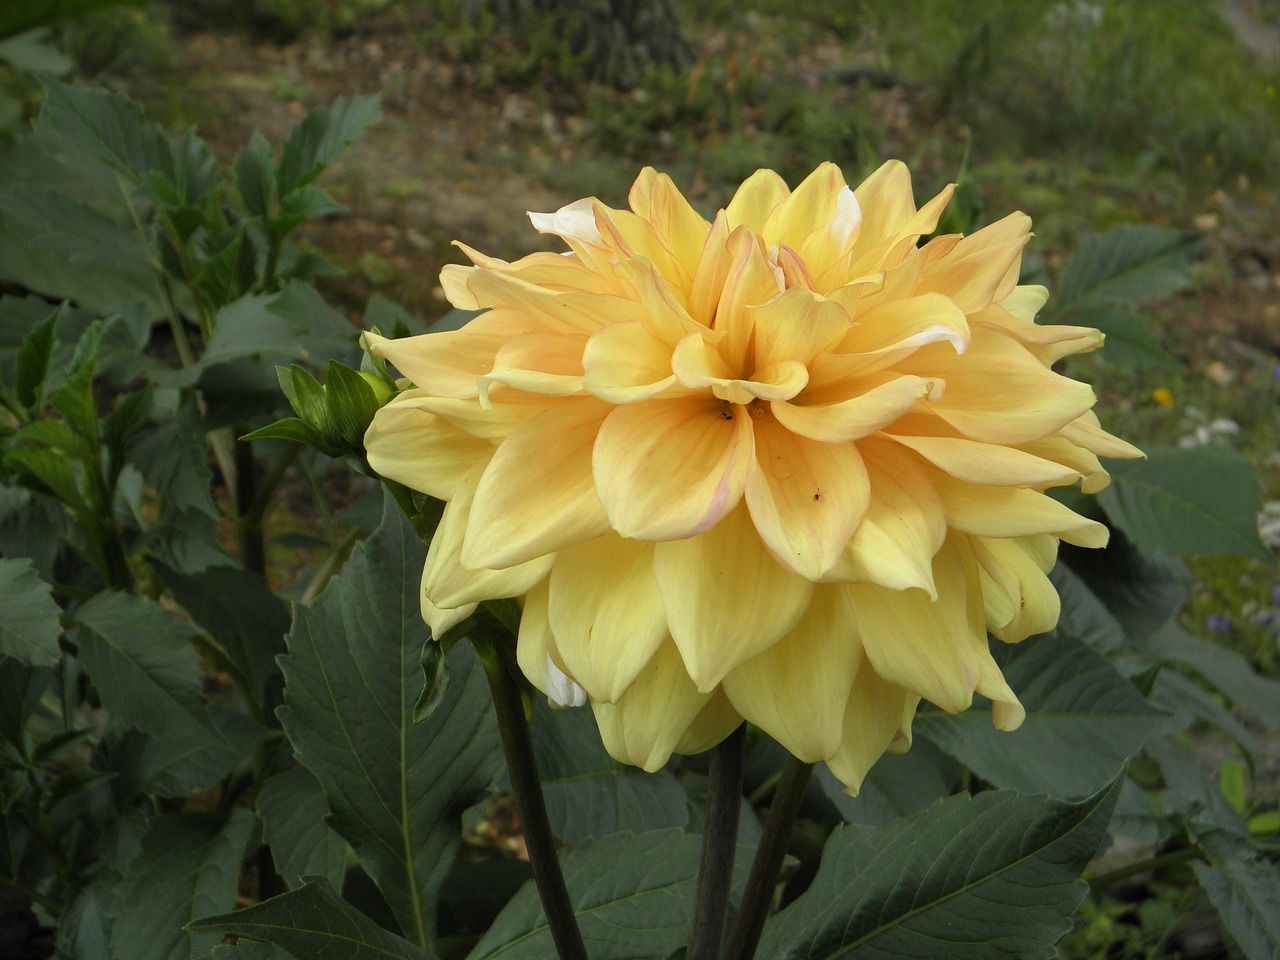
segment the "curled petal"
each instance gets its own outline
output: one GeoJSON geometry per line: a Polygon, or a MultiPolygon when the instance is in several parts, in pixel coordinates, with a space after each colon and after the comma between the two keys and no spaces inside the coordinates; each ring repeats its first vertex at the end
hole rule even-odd
{"type": "Polygon", "coordinates": [[[960,240],[948,254],[931,263],[918,289],[921,293],[935,291],[945,294],[969,315],[1009,296],[1017,284],[1022,250],[1030,238],[1030,218],[1021,213],[1014,213],[960,240]]]}
{"type": "Polygon", "coordinates": [[[426,412],[434,414],[466,433],[492,444],[499,443],[530,420],[558,404],[557,398],[521,392],[500,385],[489,390],[484,401],[478,396],[463,399],[429,396],[423,391],[413,391],[411,400],[408,393],[401,395],[406,401],[426,412]]]}
{"type": "Polygon", "coordinates": [[[801,436],[826,443],[839,444],[862,438],[887,427],[911,410],[918,401],[936,391],[936,381],[913,376],[898,376],[889,378],[867,378],[865,391],[847,399],[825,404],[776,402],[771,405],[772,414],[789,430],[801,436]]]}
{"type": "Polygon", "coordinates": [[[1105,525],[1077,514],[1064,505],[1037,490],[977,485],[953,478],[939,471],[931,471],[932,485],[942,500],[949,526],[959,531],[989,537],[1016,537],[1050,533],[1062,540],[1083,547],[1100,548],[1106,545],[1110,533],[1105,525]]]}
{"type": "Polygon", "coordinates": [[[650,399],[668,391],[677,384],[672,368],[673,348],[651,334],[639,320],[603,328],[589,339],[583,352],[584,386],[592,395],[608,403],[627,404],[650,399]]]}
{"type": "Polygon", "coordinates": [[[886,301],[867,310],[857,317],[857,324],[848,331],[836,349],[837,353],[882,358],[877,364],[867,363],[867,369],[876,369],[929,344],[948,342],[955,354],[964,354],[972,334],[963,311],[944,295],[934,293],[886,301]]]}
{"type": "Polygon", "coordinates": [[[490,383],[500,383],[524,392],[554,397],[569,396],[583,392],[583,367],[581,359],[588,338],[580,335],[561,336],[538,333],[531,333],[514,338],[502,347],[495,356],[493,367],[490,373],[478,379],[478,387],[482,401],[487,403],[490,383]]]}
{"type": "Polygon", "coordinates": [[[693,536],[713,526],[740,501],[753,451],[751,419],[744,409],[706,396],[655,400],[616,408],[607,416],[596,440],[592,462],[599,499],[614,530],[624,537],[659,541],[693,536]]]}
{"type": "Polygon", "coordinates": [[[582,243],[597,245],[601,244],[601,237],[596,225],[594,210],[595,200],[591,198],[584,198],[568,204],[551,214],[528,212],[528,216],[535,229],[542,233],[557,235],[567,240],[572,240],[582,243]]]}
{"type": "Polygon", "coordinates": [[[765,730],[793,755],[806,763],[831,758],[841,746],[843,717],[862,655],[850,593],[844,585],[820,585],[814,589],[812,601],[799,623],[773,646],[736,667],[724,678],[723,688],[740,715],[765,730]]]}
{"type": "Polygon", "coordinates": [[[770,246],[784,243],[799,250],[816,230],[832,232],[832,247],[843,248],[862,221],[857,199],[847,187],[839,166],[827,161],[809,174],[796,189],[774,206],[760,232],[770,246]],[[846,191],[849,199],[841,203],[841,197],[846,191]]]}
{"type": "Polygon", "coordinates": [[[1131,459],[1142,458],[1146,455],[1136,447],[1102,429],[1096,415],[1091,410],[1064,426],[1058,431],[1061,437],[1090,451],[1098,456],[1117,459],[1131,459]]]}
{"type": "Polygon", "coordinates": [[[1078,479],[1080,474],[1073,468],[1015,448],[944,436],[924,436],[900,433],[899,428],[904,424],[898,423],[886,429],[881,435],[914,451],[923,458],[954,477],[973,483],[1000,486],[1058,485],[1078,479]]]}
{"type": "Polygon", "coordinates": [[[699,692],[686,672],[679,653],[673,643],[667,641],[661,646],[617,703],[591,702],[605,749],[617,760],[653,772],[664,765],[713,695],[699,692]]]}
{"type": "Polygon", "coordinates": [[[1004,642],[1019,642],[1030,635],[1048,632],[1057,625],[1060,612],[1060,601],[1056,590],[1046,575],[1045,557],[1050,569],[1056,552],[1057,540],[1051,536],[1042,535],[1038,537],[1002,539],[969,537],[969,542],[980,569],[983,598],[989,632],[1004,642]]]}
{"type": "MultiPolygon", "coordinates": [[[[510,314],[519,317],[520,329],[508,332],[507,340],[521,333],[538,332],[560,335],[590,335],[610,323],[640,319],[641,311],[636,302],[618,294],[612,295],[572,290],[554,290],[506,272],[479,270],[470,275],[467,286],[482,306],[495,308],[491,313],[510,314]]],[[[467,324],[459,333],[467,332],[476,322],[491,314],[483,314],[467,324]]],[[[428,334],[427,338],[445,334],[428,334]]],[[[415,382],[422,382],[411,374],[415,382]]]]}
{"type": "Polygon", "coordinates": [[[817,354],[831,350],[850,329],[850,319],[843,307],[832,301],[821,298],[801,288],[792,288],[764,305],[749,308],[755,333],[755,363],[758,369],[787,360],[808,364],[817,354]]]}
{"type": "Polygon", "coordinates": [[[487,459],[493,446],[487,441],[465,433],[443,419],[425,410],[416,401],[422,391],[407,391],[379,409],[365,434],[364,443],[370,466],[380,475],[442,500],[450,499],[460,479],[478,460],[487,459]]]}
{"type": "Polygon", "coordinates": [[[784,568],[764,548],[745,508],[738,508],[709,531],[694,538],[658,543],[655,553],[655,571],[667,613],[668,628],[698,689],[710,692],[732,668],[771,646],[795,626],[807,607],[813,590],[812,582],[784,568]]]}
{"type": "Polygon", "coordinates": [[[607,535],[560,552],[550,578],[550,623],[564,668],[596,701],[617,702],[668,635],[664,606],[654,573],[654,546],[607,535]]]}
{"type": "Polygon", "coordinates": [[[564,401],[518,428],[500,445],[479,482],[466,533],[462,559],[468,566],[497,568],[517,564],[602,535],[610,526],[595,492],[591,466],[592,447],[609,408],[593,398],[576,398],[564,401]]]}

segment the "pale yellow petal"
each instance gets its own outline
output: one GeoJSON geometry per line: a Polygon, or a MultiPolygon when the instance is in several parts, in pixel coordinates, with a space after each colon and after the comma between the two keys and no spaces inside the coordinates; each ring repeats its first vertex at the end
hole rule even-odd
{"type": "Polygon", "coordinates": [[[499,385],[490,389],[484,402],[478,395],[463,399],[427,395],[425,391],[413,391],[412,404],[422,410],[436,415],[466,433],[493,444],[499,443],[524,424],[559,403],[557,398],[525,393],[499,385]]]}
{"type": "Polygon", "coordinates": [[[442,500],[450,499],[460,479],[478,460],[486,459],[493,446],[487,441],[467,434],[413,402],[422,391],[410,391],[395,398],[376,412],[363,440],[370,466],[380,475],[442,500]]]}
{"type": "Polygon", "coordinates": [[[949,525],[959,531],[989,537],[1015,537],[1049,533],[1078,546],[1096,548],[1105,547],[1110,534],[1105,525],[1081,516],[1045,494],[1035,490],[970,484],[939,471],[931,471],[932,485],[942,500],[949,525]]]}
{"type": "Polygon", "coordinates": [[[761,232],[772,211],[789,195],[790,191],[784,180],[772,170],[760,169],[746,179],[738,189],[724,212],[729,231],[744,226],[757,233],[761,232]]]}
{"type": "Polygon", "coordinates": [[[969,315],[1009,296],[1017,284],[1022,250],[1030,238],[1030,218],[1022,213],[1014,213],[962,239],[947,255],[930,264],[918,288],[920,292],[939,292],[949,297],[969,315]]]}
{"type": "Polygon", "coordinates": [[[444,608],[438,607],[420,590],[421,611],[423,619],[431,630],[432,636],[438,638],[442,636],[455,626],[471,616],[478,607],[478,603],[473,603],[454,608],[444,608]]]}
{"type": "Polygon", "coordinates": [[[668,635],[664,605],[654,572],[654,545],[627,540],[609,534],[560,552],[550,577],[550,624],[565,671],[597,701],[614,702],[620,698],[668,635]]]}
{"type": "Polygon", "coordinates": [[[972,483],[1005,486],[1057,485],[1074,481],[1081,476],[1074,468],[1011,447],[943,436],[922,436],[899,432],[904,423],[900,421],[884,430],[883,436],[914,451],[926,460],[953,476],[972,483]]]}
{"type": "Polygon", "coordinates": [[[654,773],[666,763],[711,697],[710,693],[699,692],[688,675],[676,646],[668,640],[662,645],[619,701],[615,703],[591,702],[605,749],[617,760],[654,773]]]}
{"type": "Polygon", "coordinates": [[[1090,411],[1075,420],[1063,426],[1058,434],[1063,438],[1082,447],[1099,456],[1116,459],[1133,459],[1144,458],[1145,454],[1138,448],[1102,429],[1095,413],[1090,411]]]}
{"type": "Polygon", "coordinates": [[[841,585],[821,585],[815,588],[810,606],[795,627],[773,646],[743,663],[725,676],[722,687],[741,716],[770,734],[796,758],[809,763],[832,757],[841,746],[843,721],[853,682],[863,655],[848,587],[841,585]]]}
{"type": "Polygon", "coordinates": [[[778,270],[769,264],[757,236],[740,227],[727,240],[727,249],[732,261],[721,290],[713,327],[726,335],[719,349],[734,371],[743,370],[748,352],[754,339],[753,313],[747,308],[764,304],[783,291],[783,283],[778,270]]]}
{"type": "MultiPolygon", "coordinates": [[[[825,162],[808,175],[793,191],[774,206],[760,232],[767,245],[785,244],[799,250],[814,231],[831,227],[835,220],[835,228],[840,231],[839,242],[842,247],[860,220],[845,222],[836,220],[837,206],[841,192],[847,189],[843,175],[834,163],[825,162]]],[[[850,190],[849,196],[853,201],[853,211],[858,209],[857,202],[850,190]]]]}
{"type": "Polygon", "coordinates": [[[854,680],[842,721],[842,741],[839,750],[826,761],[833,775],[845,785],[848,793],[856,796],[869,770],[892,746],[904,727],[909,731],[911,718],[920,697],[879,677],[865,659],[854,680]]]}
{"type": "Polygon", "coordinates": [[[770,417],[755,419],[755,461],[747,475],[745,495],[754,526],[776,558],[800,575],[816,581],[836,564],[867,509],[870,496],[869,478],[857,449],[852,443],[822,443],[795,434],[770,417]]]}
{"type": "Polygon", "coordinates": [[[443,267],[439,276],[439,282],[448,302],[458,309],[469,310],[480,310],[481,306],[469,289],[467,285],[470,275],[476,268],[472,266],[457,264],[448,264],[443,267]]]}
{"type": "Polygon", "coordinates": [[[867,378],[865,391],[844,400],[827,404],[780,402],[771,404],[772,414],[790,431],[813,440],[836,444],[849,442],[869,435],[885,428],[910,411],[918,401],[935,391],[937,381],[911,376],[898,376],[887,378],[867,378]]]}
{"type": "Polygon", "coordinates": [[[674,752],[686,755],[702,753],[717,745],[742,724],[743,719],[732,706],[722,688],[717,688],[692,722],[676,746],[674,752]]]}
{"type": "Polygon", "coordinates": [[[567,399],[516,429],[499,447],[479,483],[469,521],[463,553],[464,562],[471,567],[503,567],[529,560],[599,536],[609,529],[608,519],[596,496],[591,465],[592,447],[609,408],[593,398],[567,399]]]}
{"type": "Polygon", "coordinates": [[[756,368],[763,368],[782,361],[793,360],[807,365],[817,354],[832,349],[850,329],[850,317],[840,305],[799,288],[792,288],[765,305],[749,308],[755,335],[754,351],[756,368]]]}
{"type": "Polygon", "coordinates": [[[477,269],[469,278],[468,287],[481,305],[495,309],[469,322],[468,327],[488,316],[510,312],[518,316],[523,327],[518,333],[539,332],[562,335],[573,334],[588,336],[611,323],[640,319],[641,311],[638,303],[620,294],[609,295],[590,292],[554,290],[523,279],[511,273],[477,269]]]}
{"type": "Polygon", "coordinates": [[[640,320],[611,326],[597,332],[587,342],[581,359],[585,374],[583,383],[588,392],[599,399],[612,404],[636,403],[663,394],[676,385],[676,377],[672,370],[673,347],[655,337],[640,320]]]}
{"type": "Polygon", "coordinates": [[[745,507],[741,506],[707,532],[693,538],[658,543],[655,554],[655,571],[666,608],[670,631],[698,688],[710,692],[733,667],[771,646],[795,626],[807,607],[813,588],[812,582],[782,567],[763,546],[745,507]]]}
{"type": "Polygon", "coordinates": [[[553,691],[552,679],[548,668],[551,662],[551,651],[554,647],[548,612],[549,577],[544,579],[531,589],[524,598],[517,639],[516,655],[517,663],[525,677],[542,693],[551,696],[553,691]]]}
{"type": "Polygon", "coordinates": [[[492,370],[477,382],[482,400],[488,403],[490,384],[500,383],[522,391],[552,397],[569,396],[583,392],[583,370],[582,357],[587,341],[586,336],[532,333],[514,337],[496,353],[492,370]]]}
{"type": "MultiPolygon", "coordinates": [[[[962,311],[946,297],[940,294],[925,294],[901,299],[887,300],[868,309],[857,316],[857,324],[850,328],[836,348],[837,353],[886,357],[886,363],[930,344],[948,342],[954,355],[964,353],[971,337],[969,325],[962,311]]],[[[868,368],[875,369],[876,365],[868,364],[868,368]]]]}
{"type": "Polygon", "coordinates": [[[645,167],[629,192],[629,204],[635,213],[650,223],[658,239],[674,256],[690,276],[694,273],[710,230],[710,224],[694,210],[666,173],[656,173],[651,167],[645,167]]]}
{"type": "Polygon", "coordinates": [[[655,400],[615,408],[606,418],[595,443],[593,461],[597,492],[614,530],[625,537],[656,541],[693,536],[713,526],[740,501],[753,452],[751,420],[745,409],[706,396],[655,400]]]}
{"type": "Polygon", "coordinates": [[[1054,537],[1044,535],[1034,538],[996,539],[972,536],[969,541],[981,572],[983,594],[989,632],[1004,642],[1019,642],[1029,636],[1050,631],[1057,625],[1060,612],[1060,600],[1056,590],[1045,574],[1040,557],[1034,556],[1032,551],[1042,553],[1047,549],[1052,552],[1057,545],[1054,537]]]}

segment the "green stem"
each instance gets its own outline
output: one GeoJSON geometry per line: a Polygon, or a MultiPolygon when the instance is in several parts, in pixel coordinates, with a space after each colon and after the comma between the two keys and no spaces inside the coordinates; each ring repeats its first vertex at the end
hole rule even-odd
{"type": "Polygon", "coordinates": [[[293,442],[272,465],[266,477],[256,491],[252,501],[247,508],[247,514],[256,517],[260,521],[264,516],[271,497],[291,465],[296,461],[303,447],[293,442]]]}
{"type": "Polygon", "coordinates": [[[518,684],[492,646],[477,642],[476,648],[485,669],[495,707],[513,792],[517,805],[534,878],[560,960],[587,960],[586,952],[562,875],[534,757],[532,740],[523,700],[518,684]]]}
{"type": "Polygon", "coordinates": [[[737,960],[749,960],[754,956],[773,897],[792,831],[813,766],[790,756],[778,782],[760,844],[755,857],[741,904],[730,935],[725,956],[737,960]]]}
{"type": "Polygon", "coordinates": [[[263,515],[254,513],[252,508],[256,498],[256,466],[251,443],[235,440],[234,449],[236,484],[235,495],[237,522],[237,535],[240,560],[246,569],[258,573],[264,573],[266,568],[263,515]]]}
{"type": "Polygon", "coordinates": [[[742,795],[742,782],[745,752],[745,723],[713,749],[710,757],[707,811],[691,925],[691,937],[685,960],[720,960],[728,909],[742,795]]]}
{"type": "Polygon", "coordinates": [[[1154,871],[1165,867],[1178,865],[1193,860],[1206,860],[1205,854],[1198,847],[1192,846],[1147,858],[1087,879],[1092,891],[1102,890],[1130,877],[1154,871]]]}
{"type": "Polygon", "coordinates": [[[352,528],[332,550],[323,563],[313,576],[302,595],[298,599],[298,603],[305,606],[317,597],[342,566],[354,546],[360,538],[361,532],[359,528],[352,528]]]}
{"type": "Polygon", "coordinates": [[[40,905],[54,917],[59,917],[63,909],[63,903],[15,879],[0,875],[0,884],[9,888],[35,903],[40,905]]]}

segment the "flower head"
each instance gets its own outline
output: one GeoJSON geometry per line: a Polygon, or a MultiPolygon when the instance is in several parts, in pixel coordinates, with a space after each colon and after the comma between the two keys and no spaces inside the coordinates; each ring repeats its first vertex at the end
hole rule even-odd
{"type": "Polygon", "coordinates": [[[967,237],[930,235],[951,195],[950,187],[917,210],[905,165],[890,161],[853,191],[832,163],[821,166],[793,192],[773,171],[757,171],[710,223],[694,211],[666,176],[644,169],[622,211],[588,198],[531,218],[536,229],[563,238],[567,254],[537,253],[508,264],[463,247],[475,267],[445,267],[441,283],[455,306],[487,310],[458,331],[370,343],[414,384],[380,410],[366,438],[369,461],[380,473],[448,502],[423,572],[423,614],[437,633],[457,624],[484,598],[524,597],[517,658],[532,683],[563,701],[568,680],[586,690],[609,752],[621,760],[655,770],[674,752],[706,750],[747,718],[803,760],[824,761],[853,790],[885,749],[905,749],[920,698],[953,712],[967,709],[976,691],[992,700],[996,725],[1014,729],[1024,714],[988,650],[987,632],[1011,643],[1055,625],[1059,599],[1047,578],[1060,540],[1091,548],[1105,544],[1108,531],[1044,494],[1047,488],[1079,481],[1091,493],[1109,481],[1097,457],[1140,455],[1097,425],[1092,389],[1051,371],[1055,360],[1102,344],[1095,329],[1033,323],[1047,291],[1016,283],[1030,220],[1016,213],[967,237]]]}

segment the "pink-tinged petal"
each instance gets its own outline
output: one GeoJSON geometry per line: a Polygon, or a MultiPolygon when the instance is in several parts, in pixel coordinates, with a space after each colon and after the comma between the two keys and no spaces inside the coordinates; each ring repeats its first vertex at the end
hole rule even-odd
{"type": "Polygon", "coordinates": [[[500,445],[477,487],[462,556],[467,566],[496,568],[521,563],[602,535],[610,526],[595,492],[591,465],[592,445],[610,408],[591,397],[563,401],[520,427],[500,445]]]}
{"type": "Polygon", "coordinates": [[[1009,296],[1017,285],[1022,249],[1030,238],[1030,219],[1023,213],[1014,213],[966,237],[957,244],[950,254],[931,264],[920,284],[920,292],[940,292],[949,297],[969,315],[1009,296]]]}
{"type": "Polygon", "coordinates": [[[606,418],[597,438],[592,461],[597,493],[613,528],[624,537],[657,541],[691,537],[713,526],[740,501],[753,451],[751,418],[744,408],[702,396],[662,399],[615,408],[606,418]]]}
{"type": "Polygon", "coordinates": [[[399,396],[377,411],[364,437],[364,443],[370,465],[382,476],[439,499],[448,500],[462,477],[475,462],[487,458],[493,446],[488,442],[465,433],[439,417],[422,409],[414,400],[419,391],[412,391],[399,396]]]}
{"type": "Polygon", "coordinates": [[[1048,534],[1036,537],[999,539],[970,536],[968,541],[979,566],[988,632],[1005,642],[1019,642],[1030,635],[1048,632],[1056,626],[1060,613],[1060,600],[1057,591],[1046,575],[1043,560],[1046,552],[1051,560],[1056,553],[1057,540],[1048,534]]]}
{"type": "Polygon", "coordinates": [[[784,402],[771,404],[772,414],[791,432],[810,439],[833,444],[846,443],[869,435],[883,429],[910,411],[917,402],[935,391],[935,381],[913,376],[901,376],[876,383],[876,379],[868,378],[865,392],[843,401],[826,404],[794,403],[784,402]]]}
{"type": "Polygon", "coordinates": [[[743,719],[733,707],[721,688],[717,688],[689,726],[676,745],[674,752],[685,755],[699,754],[717,745],[742,724],[743,719]]]}
{"type": "Polygon", "coordinates": [[[762,368],[787,360],[808,364],[818,354],[829,350],[844,337],[851,327],[849,316],[840,305],[799,288],[792,288],[765,305],[749,308],[755,335],[754,353],[756,368],[762,368]]]}
{"type": "Polygon", "coordinates": [[[976,328],[966,354],[960,358],[943,345],[928,346],[896,364],[895,369],[903,373],[942,379],[948,385],[943,395],[930,403],[929,409],[969,439],[1008,445],[1038,440],[1084,414],[1097,400],[1091,387],[1054,373],[1010,338],[976,328]]]}
{"type": "Polygon", "coordinates": [[[747,308],[766,303],[783,290],[783,282],[779,271],[769,263],[756,235],[740,228],[728,237],[728,250],[732,263],[724,282],[715,316],[715,329],[725,334],[725,339],[720,346],[721,352],[733,370],[742,371],[754,336],[753,315],[747,308]]]}
{"type": "Polygon", "coordinates": [[[428,385],[433,395],[454,398],[470,398],[478,396],[476,380],[491,371],[494,356],[508,340],[530,330],[528,322],[505,311],[490,311],[475,318],[460,330],[391,339],[368,332],[362,336],[371,354],[387,360],[416,385],[428,385]]]}
{"type": "Polygon", "coordinates": [[[856,796],[869,771],[885,752],[893,752],[894,741],[901,737],[909,741],[910,724],[920,697],[879,677],[870,664],[864,660],[854,680],[842,721],[842,742],[839,750],[826,761],[832,774],[846,786],[846,792],[856,796]]]}
{"type": "MultiPolygon", "coordinates": [[[[522,279],[512,274],[479,269],[470,276],[467,286],[482,306],[495,308],[492,313],[512,313],[518,316],[523,326],[519,333],[539,332],[562,335],[590,335],[609,324],[639,319],[641,312],[638,304],[620,295],[604,295],[590,292],[553,290],[522,279]]],[[[490,315],[484,314],[469,323],[468,327],[490,315]]]]}
{"type": "Polygon", "coordinates": [[[555,335],[540,333],[530,333],[514,338],[503,346],[496,354],[491,372],[478,380],[482,402],[488,403],[490,384],[499,383],[521,391],[551,397],[571,396],[583,392],[583,370],[582,357],[588,338],[581,335],[555,335]]]}
{"type": "MultiPolygon", "coordinates": [[[[927,345],[946,342],[954,354],[963,354],[970,343],[971,331],[963,312],[950,299],[940,294],[932,293],[900,299],[888,300],[871,307],[858,315],[856,324],[849,329],[835,349],[840,354],[851,354],[904,356],[927,345]]],[[[875,369],[876,365],[869,364],[868,369],[875,369]]]]}
{"type": "Polygon", "coordinates": [[[641,321],[612,325],[599,331],[588,340],[581,360],[585,373],[583,384],[587,391],[599,399],[612,404],[628,404],[650,399],[677,387],[676,375],[672,372],[672,347],[654,336],[641,321]]]}
{"type": "Polygon", "coordinates": [[[813,587],[811,582],[782,567],[764,548],[745,507],[739,507],[709,531],[694,538],[658,543],[655,554],[655,571],[666,608],[670,632],[698,689],[710,692],[728,672],[746,660],[764,651],[795,627],[808,605],[813,587]]]}
{"type": "Polygon", "coordinates": [[[699,692],[686,672],[679,653],[671,642],[667,641],[661,646],[630,687],[615,704],[592,700],[592,706],[604,746],[616,760],[654,772],[662,767],[711,699],[713,694],[699,692]]]}
{"type": "Polygon", "coordinates": [[[970,556],[967,564],[956,546],[946,543],[934,559],[934,579],[938,586],[938,598],[933,600],[922,590],[893,591],[876,585],[849,584],[867,659],[879,678],[906,689],[953,713],[967,709],[982,675],[984,661],[989,658],[976,565],[970,556]]]}
{"type": "Polygon", "coordinates": [[[609,534],[559,553],[550,577],[550,624],[565,672],[582,685],[594,700],[613,703],[619,700],[668,636],[665,610],[654,572],[654,545],[627,540],[609,534]]]}
{"type": "Polygon", "coordinates": [[[862,654],[851,597],[844,585],[821,585],[814,589],[812,601],[802,618],[788,634],[762,653],[739,665],[724,677],[723,689],[738,712],[750,722],[762,728],[802,762],[818,762],[834,755],[841,746],[843,718],[862,654]]]}
{"type": "Polygon", "coordinates": [[[836,217],[841,192],[849,190],[838,166],[826,161],[808,175],[794,190],[773,208],[760,232],[768,246],[784,244],[800,250],[816,230],[833,230],[839,234],[835,239],[842,247],[860,223],[860,216],[854,218],[851,213],[859,210],[852,191],[847,192],[852,202],[852,212],[846,207],[844,218],[836,217]]]}
{"type": "Polygon", "coordinates": [[[730,231],[744,225],[756,233],[760,233],[773,210],[786,199],[790,192],[784,180],[772,170],[762,169],[757,171],[741,184],[724,212],[730,231]]]}
{"type": "Polygon", "coordinates": [[[1075,545],[1091,548],[1106,546],[1110,533],[1105,525],[1078,515],[1059,502],[1036,490],[970,484],[939,471],[931,471],[932,484],[943,502],[949,526],[962,532],[988,537],[1017,537],[1048,533],[1075,545]]]}
{"type": "Polygon", "coordinates": [[[487,464],[481,461],[470,470],[458,484],[454,497],[446,506],[428,550],[422,581],[422,594],[434,607],[445,611],[488,599],[521,596],[547,575],[554,560],[554,555],[543,556],[499,570],[464,566],[462,561],[463,545],[474,515],[473,511],[474,493],[487,464]]]}
{"type": "Polygon", "coordinates": [[[443,398],[423,395],[425,391],[415,391],[412,404],[447,421],[466,433],[494,444],[499,443],[525,423],[559,403],[558,399],[509,389],[503,386],[496,386],[488,391],[487,401],[482,402],[479,396],[466,399],[443,398]]]}
{"type": "Polygon", "coordinates": [[[710,229],[710,224],[696,212],[676,187],[668,175],[656,173],[651,167],[645,167],[629,192],[629,204],[636,214],[650,223],[658,239],[682,265],[685,272],[691,276],[695,271],[710,229]]]}
{"type": "Polygon", "coordinates": [[[885,443],[866,441],[858,445],[870,478],[871,495],[867,512],[838,563],[824,579],[842,582],[867,582],[898,591],[918,588],[933,598],[937,595],[933,577],[932,560],[945,540],[947,532],[946,518],[941,500],[934,490],[928,473],[912,456],[885,443]]]}
{"type": "MultiPolygon", "coordinates": [[[[883,436],[918,453],[922,458],[955,477],[972,483],[1011,486],[1059,485],[1079,479],[1080,475],[1075,469],[1015,448],[952,437],[912,435],[901,430],[908,424],[901,420],[884,431],[883,436]]],[[[933,418],[919,417],[911,418],[912,422],[933,418]]]]}
{"type": "Polygon", "coordinates": [[[755,420],[755,462],[747,475],[745,495],[754,526],[775,557],[799,575],[816,581],[836,564],[868,507],[870,492],[868,474],[855,445],[824,443],[797,436],[769,416],[755,420]]]}
{"type": "Polygon", "coordinates": [[[711,328],[715,321],[720,295],[732,264],[732,257],[728,248],[729,229],[727,215],[722,211],[714,221],[692,279],[688,300],[688,314],[698,323],[711,328]]]}

